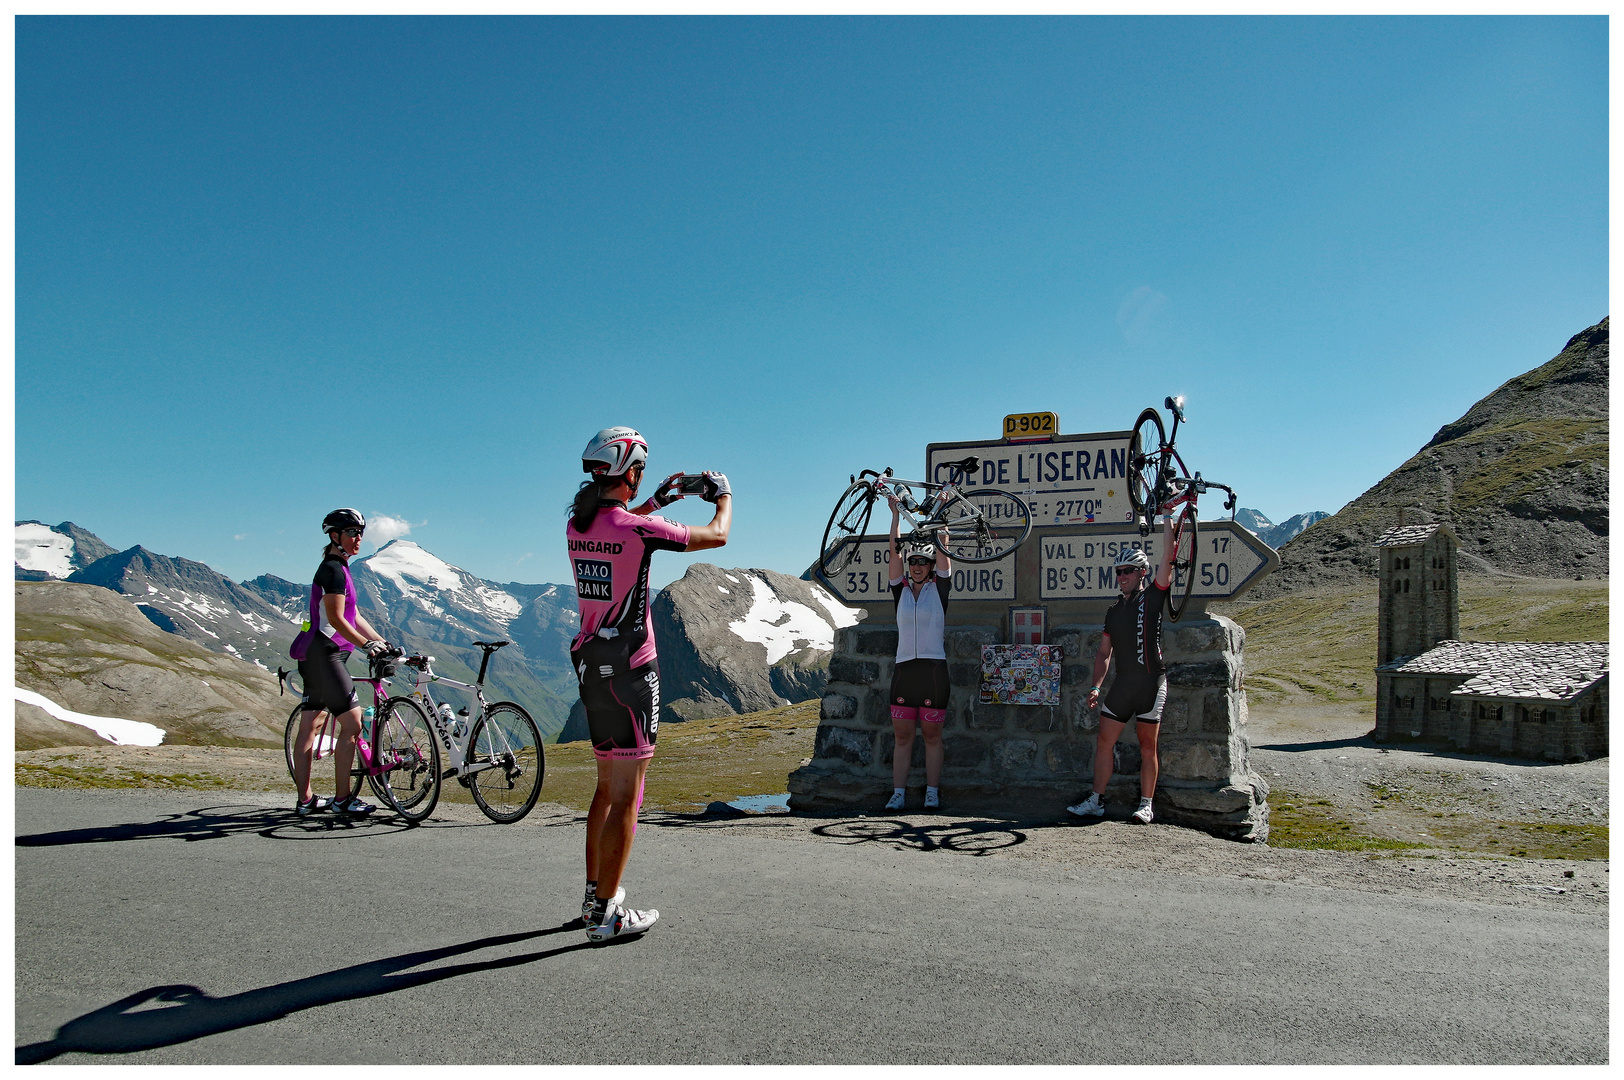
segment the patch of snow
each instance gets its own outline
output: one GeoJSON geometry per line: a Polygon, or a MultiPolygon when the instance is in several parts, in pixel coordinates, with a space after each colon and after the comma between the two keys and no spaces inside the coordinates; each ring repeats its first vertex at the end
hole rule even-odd
{"type": "Polygon", "coordinates": [[[156,587],[149,584],[147,587],[149,595],[156,594],[158,591],[156,587]]]}
{"type": "Polygon", "coordinates": [[[99,736],[117,745],[161,746],[165,730],[150,724],[118,718],[92,716],[71,711],[35,692],[14,686],[15,701],[37,706],[59,720],[89,728],[99,736]]]}
{"type": "Polygon", "coordinates": [[[729,573],[724,572],[724,576],[736,584],[741,584],[740,580],[729,573]]]}
{"type": "Polygon", "coordinates": [[[856,624],[860,617],[857,609],[847,607],[835,599],[832,594],[816,583],[812,583],[812,591],[822,606],[826,609],[837,628],[842,628],[856,624]]]}
{"type": "Polygon", "coordinates": [[[801,646],[829,651],[833,648],[834,628],[817,612],[800,603],[782,601],[769,589],[763,589],[754,577],[749,582],[753,595],[751,608],[742,619],[729,623],[729,630],[744,640],[763,644],[767,650],[767,663],[773,664],[801,646]]]}
{"type": "Polygon", "coordinates": [[[250,613],[238,612],[239,617],[246,623],[251,631],[255,633],[268,633],[271,629],[271,623],[260,616],[250,613]]]}
{"type": "Polygon", "coordinates": [[[454,593],[462,591],[461,571],[423,549],[414,542],[402,539],[394,541],[366,559],[366,565],[376,573],[394,583],[405,596],[421,598],[420,589],[408,584],[408,579],[420,582],[435,590],[454,593]]]}
{"type": "Polygon", "coordinates": [[[505,623],[518,615],[522,610],[522,605],[518,599],[503,591],[481,584],[475,587],[474,591],[486,607],[488,613],[505,623]]]}
{"type": "MultiPolygon", "coordinates": [[[[268,672],[268,667],[262,662],[256,658],[252,660],[253,664],[268,672]]],[[[268,641],[267,644],[271,644],[268,641]]]]}
{"type": "Polygon", "coordinates": [[[27,570],[42,571],[54,578],[64,578],[73,572],[72,557],[74,553],[74,543],[70,537],[56,532],[44,525],[24,524],[15,526],[14,548],[16,564],[27,570]]]}
{"type": "Polygon", "coordinates": [[[725,588],[721,586],[717,586],[719,592],[726,595],[731,595],[731,591],[725,588]]]}

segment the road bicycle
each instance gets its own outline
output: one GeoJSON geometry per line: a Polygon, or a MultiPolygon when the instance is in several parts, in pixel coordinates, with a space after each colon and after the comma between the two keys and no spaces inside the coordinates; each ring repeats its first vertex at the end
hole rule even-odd
{"type": "Polygon", "coordinates": [[[937,531],[948,530],[948,548],[953,559],[966,563],[987,563],[1003,557],[1023,544],[1033,528],[1029,506],[1020,496],[1002,489],[983,487],[965,489],[961,482],[979,467],[979,459],[974,456],[944,464],[949,470],[947,483],[900,479],[888,467],[881,474],[868,469],[851,478],[851,484],[838,501],[826,527],[820,551],[820,565],[826,577],[838,574],[857,557],[858,539],[865,535],[874,505],[884,495],[896,496],[909,531],[898,539],[903,542],[931,543],[937,531]]]}
{"type": "MultiPolygon", "coordinates": [[[[355,678],[354,682],[371,684],[373,695],[372,718],[363,718],[363,729],[357,741],[345,799],[358,795],[363,777],[390,809],[410,824],[417,825],[433,810],[433,803],[424,801],[425,790],[419,778],[439,773],[439,754],[433,731],[421,707],[407,697],[389,697],[384,688],[396,671],[403,652],[397,650],[369,660],[369,676],[355,678]]],[[[337,719],[324,708],[317,719],[312,754],[311,775],[312,791],[331,782],[336,792],[336,776],[328,771],[335,767],[339,736],[337,719]]],[[[295,705],[285,728],[285,756],[290,775],[294,775],[294,749],[304,704],[295,705]]],[[[279,694],[290,684],[294,673],[278,668],[279,694]]]]}
{"type": "Polygon", "coordinates": [[[1128,456],[1128,495],[1141,536],[1149,534],[1156,514],[1172,515],[1171,543],[1174,549],[1174,578],[1166,599],[1171,620],[1178,621],[1188,606],[1194,579],[1194,560],[1198,542],[1198,496],[1212,489],[1224,490],[1229,496],[1223,506],[1233,517],[1237,502],[1234,490],[1227,485],[1203,479],[1199,471],[1191,474],[1174,446],[1179,427],[1185,421],[1183,395],[1166,397],[1163,405],[1174,417],[1169,435],[1156,408],[1144,408],[1133,427],[1128,456]]]}
{"type": "Polygon", "coordinates": [[[514,823],[527,815],[535,805],[544,782],[545,761],[539,729],[526,710],[512,701],[487,702],[482,691],[491,656],[510,642],[472,642],[484,653],[475,683],[464,683],[435,673],[431,667],[436,657],[425,655],[406,656],[401,662],[416,672],[411,700],[421,701],[430,719],[436,756],[436,768],[409,776],[414,787],[395,796],[423,799],[431,809],[440,798],[442,779],[455,778],[489,819],[499,823],[514,823]],[[450,703],[435,698],[435,685],[455,687],[471,693],[479,708],[472,717],[467,707],[454,711],[450,703]],[[447,764],[443,771],[437,766],[441,749],[447,764]]]}

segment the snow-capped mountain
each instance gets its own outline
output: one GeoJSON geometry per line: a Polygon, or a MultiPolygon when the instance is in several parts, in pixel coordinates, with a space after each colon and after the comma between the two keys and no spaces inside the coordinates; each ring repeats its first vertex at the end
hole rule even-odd
{"type": "Polygon", "coordinates": [[[69,522],[50,527],[37,520],[15,522],[15,578],[19,580],[61,579],[99,559],[114,552],[113,548],[92,534],[69,522]]]}
{"type": "Polygon", "coordinates": [[[1320,520],[1328,516],[1327,512],[1317,511],[1296,515],[1281,524],[1275,524],[1259,511],[1240,507],[1235,514],[1235,520],[1273,547],[1277,549],[1320,520]]]}

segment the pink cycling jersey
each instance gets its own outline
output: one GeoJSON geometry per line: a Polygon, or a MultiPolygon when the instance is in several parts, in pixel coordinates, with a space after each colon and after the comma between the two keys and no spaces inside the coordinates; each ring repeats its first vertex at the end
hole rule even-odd
{"type": "Polygon", "coordinates": [[[572,519],[566,530],[581,619],[581,631],[572,642],[572,652],[601,630],[614,631],[611,636],[623,638],[631,669],[654,661],[656,646],[648,615],[649,598],[648,577],[651,556],[655,550],[686,550],[690,527],[655,516],[638,516],[618,504],[602,506],[585,533],[577,532],[572,519]]]}

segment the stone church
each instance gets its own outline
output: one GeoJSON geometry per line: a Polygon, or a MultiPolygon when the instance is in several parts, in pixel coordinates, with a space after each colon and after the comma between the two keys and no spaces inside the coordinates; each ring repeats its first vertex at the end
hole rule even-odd
{"type": "Polygon", "coordinates": [[[1607,642],[1474,642],[1460,641],[1456,538],[1444,524],[1397,526],[1377,537],[1380,558],[1376,725],[1373,738],[1379,742],[1407,739],[1449,743],[1461,750],[1557,761],[1585,760],[1609,754],[1607,711],[1608,663],[1607,642]]]}

